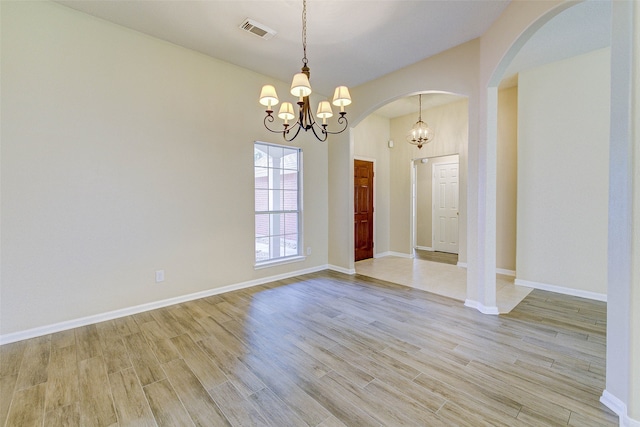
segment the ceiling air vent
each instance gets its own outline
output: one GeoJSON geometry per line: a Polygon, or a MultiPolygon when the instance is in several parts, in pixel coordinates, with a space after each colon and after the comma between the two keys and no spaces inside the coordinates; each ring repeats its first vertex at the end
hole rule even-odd
{"type": "Polygon", "coordinates": [[[248,18],[238,27],[243,30],[258,36],[263,39],[268,40],[272,38],[276,33],[276,31],[270,28],[265,25],[248,18]]]}

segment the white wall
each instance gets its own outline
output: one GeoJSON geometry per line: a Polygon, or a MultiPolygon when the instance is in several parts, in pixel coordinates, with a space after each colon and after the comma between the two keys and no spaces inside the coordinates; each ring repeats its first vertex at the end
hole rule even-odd
{"type": "Polygon", "coordinates": [[[386,118],[372,114],[353,129],[354,153],[355,158],[375,161],[374,196],[375,207],[374,256],[389,251],[390,219],[390,205],[389,188],[390,182],[389,149],[388,144],[390,132],[390,121],[386,118]]]}
{"type": "Polygon", "coordinates": [[[524,281],[568,288],[605,295],[607,291],[607,270],[608,154],[610,95],[610,49],[606,48],[520,73],[518,101],[518,160],[517,279],[524,281]]]}
{"type": "MultiPolygon", "coordinates": [[[[304,245],[312,247],[312,255],[303,262],[254,271],[253,140],[280,142],[279,137],[266,131],[261,124],[262,108],[256,101],[261,85],[272,79],[48,2],[1,2],[2,180],[1,334],[7,334],[206,290],[313,267],[327,265],[328,146],[304,137],[296,141],[304,150],[304,245]],[[155,284],[154,270],[165,269],[166,282],[155,284]]],[[[277,87],[286,94],[286,83],[278,82],[277,87]]]]}

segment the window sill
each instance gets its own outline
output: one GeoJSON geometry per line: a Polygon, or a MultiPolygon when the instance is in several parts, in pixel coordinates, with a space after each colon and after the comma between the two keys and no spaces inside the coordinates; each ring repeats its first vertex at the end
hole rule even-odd
{"type": "Polygon", "coordinates": [[[297,256],[280,259],[262,262],[254,265],[254,269],[257,270],[276,266],[286,264],[303,261],[306,259],[306,256],[299,255],[301,256],[297,256]]]}

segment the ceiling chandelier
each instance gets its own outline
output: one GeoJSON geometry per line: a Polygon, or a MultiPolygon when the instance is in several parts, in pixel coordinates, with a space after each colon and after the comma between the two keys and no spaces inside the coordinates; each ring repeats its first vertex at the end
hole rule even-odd
{"type": "Polygon", "coordinates": [[[422,121],[421,114],[422,107],[421,100],[421,94],[419,94],[419,116],[418,121],[414,124],[412,128],[409,132],[407,136],[407,141],[411,144],[416,145],[420,150],[423,145],[431,141],[434,137],[434,133],[432,129],[428,127],[426,123],[422,121]]]}
{"type": "Polygon", "coordinates": [[[352,103],[348,88],[344,86],[337,87],[334,92],[333,105],[340,107],[340,116],[337,120],[338,124],[342,125],[342,129],[335,131],[327,131],[327,119],[334,115],[329,101],[325,100],[319,103],[316,116],[323,121],[321,125],[317,123],[311,111],[309,97],[312,91],[309,81],[310,71],[306,51],[306,0],[303,0],[302,27],[303,56],[301,73],[294,75],[290,91],[293,96],[297,97],[298,112],[297,120],[292,103],[283,101],[277,116],[284,121],[283,128],[279,130],[270,128],[268,123],[273,123],[274,119],[272,107],[280,103],[273,85],[266,85],[261,88],[259,103],[267,107],[264,122],[265,127],[271,132],[280,133],[286,141],[291,141],[297,137],[301,130],[307,131],[311,130],[317,139],[322,142],[326,141],[329,134],[338,134],[346,130],[348,123],[344,107],[352,103]],[[296,119],[291,125],[289,121],[296,119]]]}

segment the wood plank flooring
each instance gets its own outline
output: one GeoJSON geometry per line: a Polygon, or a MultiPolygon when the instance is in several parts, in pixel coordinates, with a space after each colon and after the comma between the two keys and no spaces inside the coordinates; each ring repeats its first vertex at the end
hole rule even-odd
{"type": "Polygon", "coordinates": [[[325,271],[198,300],[0,347],[0,426],[359,426],[616,426],[618,418],[598,401],[604,387],[606,304],[535,290],[508,315],[488,316],[463,306],[459,301],[374,279],[325,271]]]}

